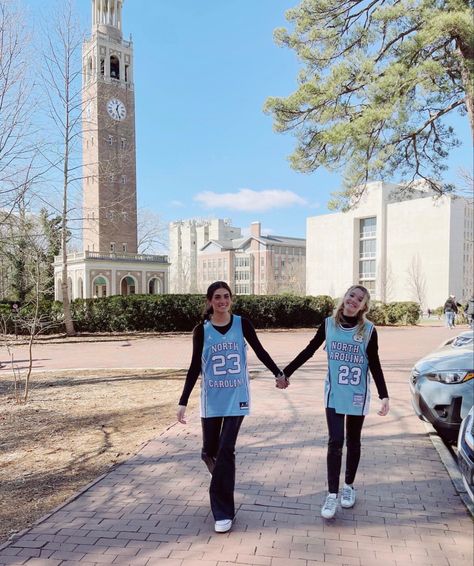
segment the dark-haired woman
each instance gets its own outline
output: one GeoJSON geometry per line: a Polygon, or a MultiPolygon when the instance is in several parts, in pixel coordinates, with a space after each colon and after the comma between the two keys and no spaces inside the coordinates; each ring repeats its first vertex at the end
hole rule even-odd
{"type": "Polygon", "coordinates": [[[260,342],[253,326],[248,319],[231,314],[232,291],[225,281],[217,281],[210,285],[206,294],[206,308],[203,321],[193,329],[193,353],[177,412],[177,420],[186,425],[185,414],[188,399],[201,373],[201,415],[203,442],[201,456],[212,476],[209,490],[211,508],[215,522],[215,531],[221,533],[230,531],[235,514],[234,494],[235,478],[235,447],[237,438],[244,416],[249,414],[250,402],[249,380],[246,351],[246,341],[252,347],[260,361],[277,377],[282,374],[260,342]]]}

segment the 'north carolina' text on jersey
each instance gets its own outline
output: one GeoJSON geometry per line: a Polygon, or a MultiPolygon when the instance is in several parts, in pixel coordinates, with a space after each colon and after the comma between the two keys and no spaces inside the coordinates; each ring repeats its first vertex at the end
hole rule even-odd
{"type": "Polygon", "coordinates": [[[363,336],[358,336],[358,328],[344,328],[337,324],[333,317],[328,317],[325,322],[326,342],[326,348],[328,360],[328,371],[325,382],[325,407],[334,408],[337,413],[355,415],[365,415],[369,412],[370,398],[370,374],[368,367],[367,346],[374,327],[372,323],[366,321],[364,325],[363,336]]]}
{"type": "Polygon", "coordinates": [[[246,345],[243,334],[241,319],[238,315],[233,315],[231,327],[224,336],[216,330],[210,321],[204,322],[204,340],[202,358],[201,407],[201,417],[232,416],[245,415],[249,414],[250,399],[249,390],[249,379],[247,367],[246,345]]]}

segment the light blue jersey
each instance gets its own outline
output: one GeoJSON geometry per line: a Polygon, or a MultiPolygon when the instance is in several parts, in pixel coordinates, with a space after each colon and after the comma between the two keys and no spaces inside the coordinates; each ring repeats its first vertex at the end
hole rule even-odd
{"type": "Polygon", "coordinates": [[[353,415],[365,415],[369,412],[370,398],[370,374],[368,366],[367,346],[374,327],[370,321],[365,322],[362,336],[358,336],[358,328],[344,328],[337,324],[333,317],[328,317],[325,322],[326,346],[328,361],[328,371],[325,383],[325,407],[334,408],[337,413],[353,415]]]}
{"type": "Polygon", "coordinates": [[[248,415],[250,406],[249,379],[247,366],[246,345],[243,334],[241,317],[233,314],[232,325],[225,335],[216,330],[210,321],[204,322],[204,339],[202,355],[201,396],[201,417],[233,416],[248,415]]]}

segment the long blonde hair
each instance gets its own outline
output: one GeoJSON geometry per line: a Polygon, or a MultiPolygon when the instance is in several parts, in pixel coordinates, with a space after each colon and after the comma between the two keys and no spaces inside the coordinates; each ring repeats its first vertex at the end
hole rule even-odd
{"type": "Polygon", "coordinates": [[[356,335],[363,337],[364,335],[364,327],[366,320],[366,314],[370,308],[370,294],[367,288],[361,285],[352,285],[346,292],[341,299],[333,315],[336,323],[337,324],[342,326],[343,318],[344,300],[348,294],[357,289],[363,292],[365,297],[365,302],[362,307],[357,314],[357,331],[356,335]]]}

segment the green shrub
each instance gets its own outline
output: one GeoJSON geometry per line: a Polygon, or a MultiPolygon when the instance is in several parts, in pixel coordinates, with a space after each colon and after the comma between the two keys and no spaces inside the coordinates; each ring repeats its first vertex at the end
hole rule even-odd
{"type": "Polygon", "coordinates": [[[385,305],[386,321],[387,324],[394,324],[413,325],[417,323],[421,316],[422,312],[420,305],[415,302],[392,302],[385,305]]]}
{"type": "MultiPolygon", "coordinates": [[[[145,295],[115,296],[93,299],[76,299],[71,304],[71,310],[76,330],[81,333],[114,332],[190,332],[200,320],[205,302],[202,294],[168,294],[164,295],[145,295]]],[[[320,325],[326,317],[333,313],[335,302],[330,296],[297,296],[289,295],[262,296],[256,295],[234,297],[233,312],[249,318],[256,328],[314,328],[320,325]]],[[[416,324],[421,314],[421,310],[418,304],[412,302],[383,304],[379,302],[373,302],[367,318],[377,325],[394,324],[416,324]]],[[[64,332],[62,303],[51,301],[43,301],[40,306],[40,319],[45,322],[44,331],[50,333],[64,332]]],[[[9,304],[0,304],[0,316],[3,324],[9,333],[14,333],[16,324],[18,333],[26,333],[26,328],[21,327],[21,319],[26,320],[32,316],[33,305],[23,305],[17,318],[13,315],[9,304]]]]}
{"type": "Polygon", "coordinates": [[[332,313],[334,306],[333,300],[329,296],[307,297],[288,295],[269,295],[265,296],[253,295],[234,297],[233,312],[249,318],[256,328],[301,328],[318,326],[324,319],[332,313]]]}
{"type": "Polygon", "coordinates": [[[370,306],[370,310],[368,312],[366,316],[368,320],[372,321],[376,325],[381,326],[386,324],[386,320],[385,305],[380,302],[372,301],[370,306]]]}
{"type": "MultiPolygon", "coordinates": [[[[109,332],[142,331],[169,332],[177,331],[186,332],[191,331],[201,318],[205,302],[201,294],[168,294],[166,295],[147,295],[115,296],[93,299],[77,299],[71,303],[72,314],[77,332],[109,332]]],[[[234,296],[233,312],[249,318],[257,328],[278,328],[315,327],[331,314],[334,307],[333,301],[329,296],[311,297],[302,297],[290,295],[260,296],[255,295],[245,296],[234,296]]]]}

